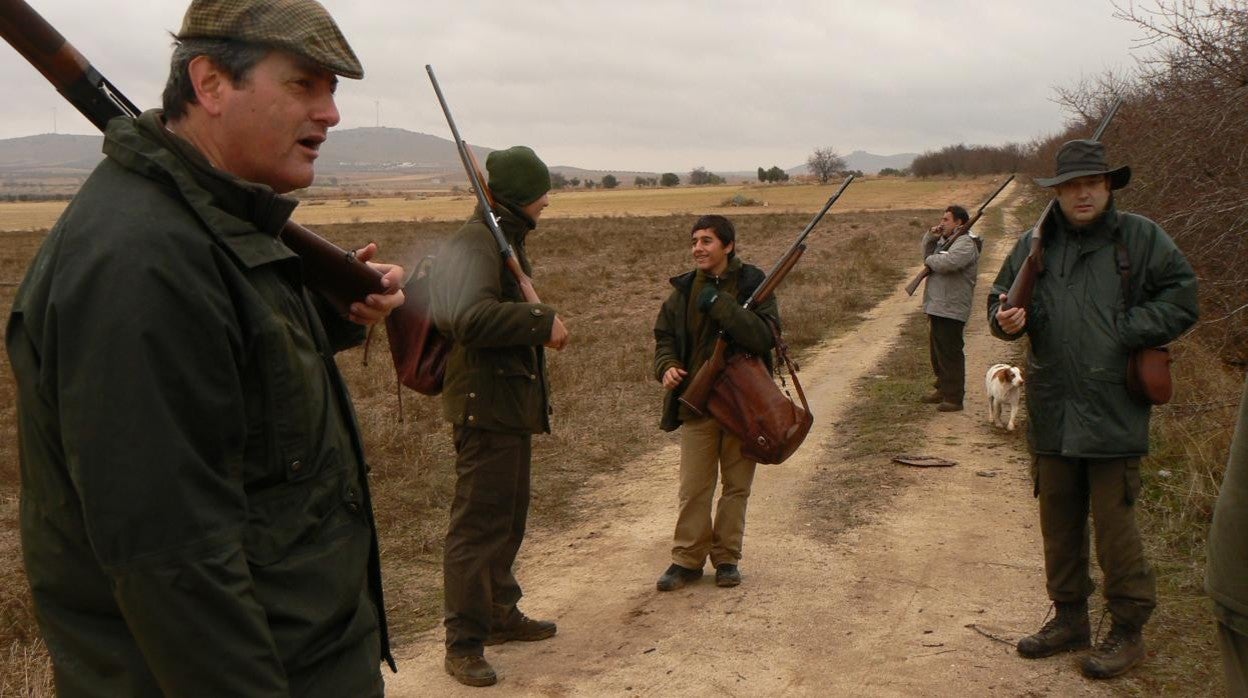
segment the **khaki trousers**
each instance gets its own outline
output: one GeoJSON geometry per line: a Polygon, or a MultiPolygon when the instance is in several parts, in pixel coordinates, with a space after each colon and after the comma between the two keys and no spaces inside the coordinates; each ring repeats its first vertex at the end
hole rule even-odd
{"type": "Polygon", "coordinates": [[[685,420],[681,427],[681,447],[679,509],[672,552],[672,562],[687,568],[701,569],[709,555],[712,564],[737,563],[741,557],[747,504],[756,465],[741,455],[739,439],[722,429],[713,418],[685,420]],[[712,505],[717,479],[722,474],[722,491],[712,517],[712,505]]]}
{"type": "Polygon", "coordinates": [[[1089,574],[1089,529],[1094,527],[1097,558],[1104,576],[1104,594],[1108,609],[1116,622],[1134,629],[1142,628],[1156,604],[1155,572],[1146,560],[1135,516],[1134,504],[1140,488],[1139,458],[1092,459],[1037,455],[1034,464],[1035,487],[1039,502],[1048,594],[1054,602],[1083,602],[1095,588],[1089,574]],[[1093,525],[1089,527],[1089,512],[1093,525]]]}

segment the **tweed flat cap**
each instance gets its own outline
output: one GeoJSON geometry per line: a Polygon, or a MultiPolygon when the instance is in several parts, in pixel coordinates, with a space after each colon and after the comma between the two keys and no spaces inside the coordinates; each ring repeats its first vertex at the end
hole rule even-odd
{"type": "Polygon", "coordinates": [[[340,30],[326,9],[317,0],[192,0],[176,38],[180,40],[198,38],[228,39],[278,47],[306,57],[332,73],[348,78],[359,79],[363,77],[363,68],[340,30]]]}

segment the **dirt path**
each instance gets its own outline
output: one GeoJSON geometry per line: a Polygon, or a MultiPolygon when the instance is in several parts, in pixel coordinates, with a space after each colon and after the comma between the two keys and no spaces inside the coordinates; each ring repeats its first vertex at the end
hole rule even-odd
{"type": "MultiPolygon", "coordinates": [[[[837,467],[836,456],[822,445],[832,442],[834,425],[853,401],[853,387],[888,352],[904,320],[921,309],[899,286],[854,332],[835,341],[805,363],[802,375],[817,421],[805,446],[785,465],[759,468],[750,503],[741,587],[715,588],[711,575],[677,592],[658,593],[653,582],[667,565],[676,505],[678,448],[673,444],[592,483],[579,499],[590,523],[559,532],[533,531],[522,550],[518,575],[529,594],[521,605],[532,616],[558,620],[560,633],[550,641],[488,648],[487,656],[501,675],[497,690],[509,695],[1038,695],[1100,695],[1105,689],[1081,678],[1070,656],[1034,661],[1019,659],[1008,643],[1038,626],[1046,609],[1039,535],[1025,462],[986,421],[981,375],[1008,350],[985,331],[982,313],[974,313],[967,331],[967,410],[938,416],[927,429],[927,444],[898,447],[957,459],[957,467],[925,470],[871,522],[828,543],[808,534],[811,525],[800,504],[816,467],[837,467]]],[[[389,695],[476,695],[443,673],[440,627],[399,651],[400,674],[386,677],[389,695]]],[[[985,251],[976,297],[987,288],[1010,242],[999,240],[985,251]]],[[[1019,229],[1007,214],[1006,231],[1019,229]]]]}

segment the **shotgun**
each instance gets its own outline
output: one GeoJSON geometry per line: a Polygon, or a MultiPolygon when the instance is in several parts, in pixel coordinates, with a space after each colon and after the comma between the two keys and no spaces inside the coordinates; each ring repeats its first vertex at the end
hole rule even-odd
{"type": "MultiPolygon", "coordinates": [[[[987,207],[1015,177],[1012,173],[984,202],[977,211],[965,225],[959,227],[947,242],[940,248],[946,250],[964,233],[968,233],[980,218],[987,207]]],[[[912,296],[921,282],[933,272],[928,266],[924,265],[923,269],[908,283],[905,289],[908,295],[912,296]]]]}
{"type": "MultiPolygon", "coordinates": [[[[1052,211],[1056,199],[1050,199],[1032,230],[1029,253],[1012,284],[1008,292],[1006,301],[1000,305],[1002,310],[1018,307],[1029,308],[1032,300],[1035,284],[1039,275],[1044,272],[1043,256],[1042,227],[1052,211]]],[[[1115,99],[1092,136],[1091,140],[1099,141],[1123,102],[1121,97],[1115,99]]]]}
{"type": "MultiPolygon", "coordinates": [[[[767,300],[796,264],[806,249],[805,239],[854,179],[852,173],[844,181],[838,190],[834,193],[767,274],[763,281],[742,305],[747,308],[767,300]]],[[[700,417],[704,415],[712,387],[724,368],[727,358],[728,341],[722,329],[716,340],[712,354],[699,369],[678,400],[700,417]]]]}
{"type": "MultiPolygon", "coordinates": [[[[533,303],[541,303],[530,277],[524,272],[512,247],[499,226],[498,217],[494,212],[497,202],[488,187],[470,147],[460,134],[431,65],[426,64],[426,69],[431,83],[445,116],[471,187],[483,212],[484,222],[494,237],[500,249],[504,264],[517,281],[526,302],[533,303]]],[[[562,321],[556,316],[553,322],[562,327],[562,321]]]]}
{"type": "MultiPolygon", "coordinates": [[[[103,132],[110,119],[121,116],[135,118],[141,112],[50,24],[23,0],[0,0],[0,35],[49,81],[82,115],[103,132]]],[[[281,233],[282,241],[301,258],[306,285],[319,293],[344,315],[352,302],[361,300],[369,294],[390,292],[381,285],[382,274],[339,247],[292,221],[287,221],[281,233]]]]}

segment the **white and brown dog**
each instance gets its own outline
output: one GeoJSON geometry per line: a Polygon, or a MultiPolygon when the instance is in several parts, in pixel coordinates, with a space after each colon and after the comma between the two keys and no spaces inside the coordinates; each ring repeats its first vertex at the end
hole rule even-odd
{"type": "Polygon", "coordinates": [[[1018,408],[1024,382],[1021,369],[1007,364],[995,364],[988,369],[985,379],[985,385],[988,398],[988,411],[989,421],[995,426],[1004,426],[1012,432],[1015,428],[1015,418],[1018,408]],[[1004,423],[1004,409],[1007,404],[1011,408],[1008,423],[1004,423]]]}

